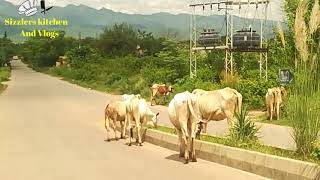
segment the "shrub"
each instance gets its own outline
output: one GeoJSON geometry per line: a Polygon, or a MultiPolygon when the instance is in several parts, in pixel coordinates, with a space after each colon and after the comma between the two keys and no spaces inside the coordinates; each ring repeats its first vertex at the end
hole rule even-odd
{"type": "Polygon", "coordinates": [[[258,138],[257,134],[259,130],[259,129],[255,124],[255,123],[248,118],[247,113],[248,115],[246,108],[242,108],[241,112],[237,113],[236,114],[236,120],[235,124],[231,127],[229,136],[230,140],[237,143],[238,144],[248,144],[257,142],[258,138]]]}

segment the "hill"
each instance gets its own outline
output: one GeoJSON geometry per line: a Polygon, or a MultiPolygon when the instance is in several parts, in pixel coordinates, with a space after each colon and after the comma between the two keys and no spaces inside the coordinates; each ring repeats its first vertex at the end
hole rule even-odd
{"type": "MultiPolygon", "coordinates": [[[[47,18],[68,19],[70,26],[63,28],[59,27],[59,29],[67,31],[67,35],[77,37],[79,32],[82,32],[83,36],[95,37],[102,32],[105,26],[111,26],[117,23],[127,23],[132,25],[137,28],[151,32],[152,32],[157,36],[165,36],[170,35],[178,38],[179,39],[189,39],[189,24],[190,14],[181,14],[175,15],[167,13],[158,13],[150,15],[132,14],[127,14],[119,12],[115,12],[111,10],[103,8],[99,10],[83,5],[75,6],[77,5],[69,5],[65,7],[55,7],[48,12],[45,16],[39,13],[31,18],[45,17],[47,18]]],[[[0,33],[2,34],[6,31],[8,31],[8,35],[13,39],[17,40],[21,40],[20,33],[22,29],[29,30],[33,27],[4,27],[4,18],[15,18],[13,19],[27,18],[18,14],[17,9],[18,7],[9,2],[2,0],[0,0],[0,21],[2,22],[0,25],[0,33]]],[[[224,33],[225,25],[225,17],[221,15],[212,15],[210,16],[198,16],[198,25],[199,31],[203,28],[213,28],[222,33],[224,33]]],[[[260,24],[259,20],[253,20],[236,17],[234,18],[235,26],[234,24],[235,29],[240,29],[244,27],[244,24],[251,24],[256,30],[260,29],[260,24]]],[[[272,29],[275,22],[271,21],[267,21],[268,27],[267,34],[268,36],[272,35],[272,29]]],[[[48,29],[55,29],[53,26],[48,29]]]]}

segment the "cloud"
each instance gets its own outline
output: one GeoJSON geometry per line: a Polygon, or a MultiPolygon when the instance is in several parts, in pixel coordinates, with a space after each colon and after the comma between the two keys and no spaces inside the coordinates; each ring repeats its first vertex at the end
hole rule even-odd
{"type": "MultiPolygon", "coordinates": [[[[144,14],[150,14],[160,12],[166,12],[175,14],[184,13],[190,13],[191,11],[188,5],[190,4],[191,0],[46,0],[49,4],[53,4],[57,6],[65,6],[69,4],[73,4],[77,5],[82,4],[98,9],[102,8],[106,8],[111,9],[115,11],[127,13],[144,14]]],[[[270,7],[268,11],[268,19],[278,20],[282,20],[283,18],[282,8],[283,0],[270,0],[270,7]]],[[[255,7],[248,8],[245,6],[241,7],[240,14],[238,6],[236,6],[233,12],[234,14],[245,17],[256,17],[260,14],[260,10],[256,11],[255,7]]],[[[203,12],[200,6],[198,13],[199,14],[207,15],[212,14],[219,14],[219,12],[215,11],[214,12],[206,11],[203,12]]],[[[23,0],[6,0],[18,4],[23,3],[23,0]]],[[[211,2],[208,0],[198,0],[197,2],[201,3],[206,2],[211,2]]],[[[233,0],[236,1],[245,1],[243,0],[233,0]]],[[[212,3],[215,0],[211,0],[212,3]]]]}

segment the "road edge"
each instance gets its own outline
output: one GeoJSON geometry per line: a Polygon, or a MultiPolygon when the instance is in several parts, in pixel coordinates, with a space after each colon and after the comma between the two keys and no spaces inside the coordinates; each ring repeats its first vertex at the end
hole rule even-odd
{"type": "MultiPolygon", "coordinates": [[[[220,164],[255,174],[269,178],[283,180],[297,180],[304,179],[309,180],[320,179],[320,166],[316,164],[302,161],[265,154],[228,146],[196,140],[195,144],[196,152],[196,156],[199,158],[220,164]]],[[[145,141],[152,144],[175,151],[179,151],[179,144],[177,136],[156,130],[148,129],[145,135],[145,141]]]]}

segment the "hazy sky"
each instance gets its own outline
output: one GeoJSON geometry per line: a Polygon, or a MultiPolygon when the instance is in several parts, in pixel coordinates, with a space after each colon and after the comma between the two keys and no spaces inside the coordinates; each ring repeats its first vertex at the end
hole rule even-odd
{"type": "MultiPolygon", "coordinates": [[[[115,11],[127,13],[150,14],[160,12],[167,12],[175,14],[182,13],[191,13],[190,9],[188,5],[191,3],[191,0],[46,0],[48,4],[59,6],[65,6],[69,4],[73,4],[77,5],[82,4],[98,9],[102,8],[102,7],[114,10],[115,11]]],[[[283,20],[282,9],[282,0],[270,0],[271,3],[268,11],[269,19],[278,20],[283,20]]],[[[259,14],[255,7],[249,8],[246,6],[243,6],[239,14],[239,7],[235,7],[234,14],[247,17],[258,17],[259,14]]],[[[202,8],[199,8],[197,12],[204,15],[214,14],[218,14],[220,12],[214,11],[213,12],[207,11],[202,12],[202,8]]],[[[6,0],[17,4],[21,3],[25,0],[6,0]]],[[[210,2],[210,0],[197,0],[197,3],[210,2]]],[[[220,0],[211,0],[211,2],[215,2],[220,0]]],[[[248,1],[246,0],[233,0],[236,1],[248,1]]]]}

